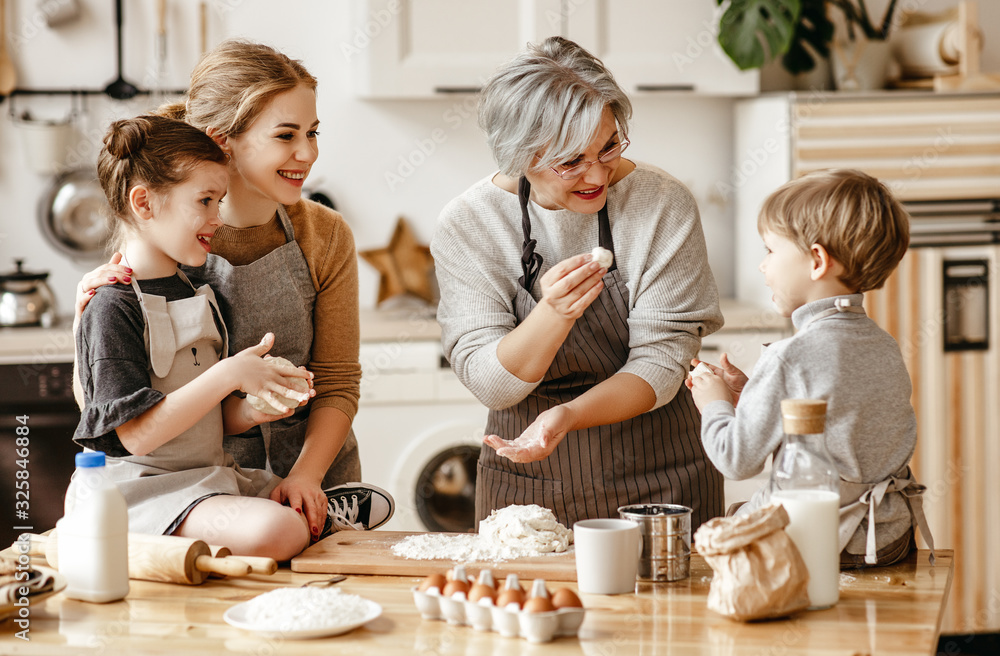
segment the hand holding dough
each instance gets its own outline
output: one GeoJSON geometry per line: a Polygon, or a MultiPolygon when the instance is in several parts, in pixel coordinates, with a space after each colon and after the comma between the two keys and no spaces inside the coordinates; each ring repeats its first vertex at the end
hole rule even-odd
{"type": "Polygon", "coordinates": [[[598,246],[593,249],[591,254],[594,261],[601,265],[602,268],[609,269],[614,260],[614,254],[609,250],[598,246]]]}
{"type": "MultiPolygon", "coordinates": [[[[279,415],[283,414],[266,401],[256,396],[248,394],[246,398],[251,407],[263,413],[271,415],[279,415]]],[[[304,378],[283,376],[283,381],[286,387],[299,391],[308,393],[309,387],[308,383],[304,378]]],[[[295,365],[286,359],[279,357],[273,357],[265,360],[266,363],[274,367],[295,367],[295,365]]],[[[277,394],[273,394],[277,401],[289,408],[296,408],[300,403],[299,399],[294,399],[277,394]]]]}
{"type": "Polygon", "coordinates": [[[690,377],[694,378],[701,375],[714,373],[712,369],[704,362],[699,362],[696,366],[690,373],[690,377]]]}

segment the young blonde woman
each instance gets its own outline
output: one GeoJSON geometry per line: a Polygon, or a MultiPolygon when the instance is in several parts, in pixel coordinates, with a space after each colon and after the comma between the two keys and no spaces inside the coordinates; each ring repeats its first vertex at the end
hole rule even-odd
{"type": "MultiPolygon", "coordinates": [[[[305,513],[314,539],[322,533],[327,514],[336,517],[334,529],[372,529],[388,521],[395,507],[390,494],[376,487],[358,483],[361,474],[357,443],[350,426],[357,409],[360,382],[357,259],[352,233],[340,213],[301,197],[302,186],[318,156],[317,80],[299,63],[265,45],[228,40],[206,54],[192,73],[186,100],[160,109],[161,114],[183,120],[210,135],[228,156],[229,188],[221,213],[224,223],[212,239],[212,253],[203,267],[188,270],[192,277],[209,283],[216,290],[230,334],[230,354],[257,343],[266,331],[276,335],[270,355],[283,357],[313,372],[316,398],[290,416],[227,438],[226,448],[241,466],[268,469],[283,478],[270,497],[305,513]]],[[[95,287],[113,282],[125,282],[131,273],[115,259],[87,275],[78,287],[78,307],[83,307],[95,287]]]]}

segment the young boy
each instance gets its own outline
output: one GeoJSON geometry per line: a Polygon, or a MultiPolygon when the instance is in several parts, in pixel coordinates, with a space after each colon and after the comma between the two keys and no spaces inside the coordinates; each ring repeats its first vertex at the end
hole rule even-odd
{"type": "MultiPolygon", "coordinates": [[[[919,524],[928,545],[932,547],[919,496],[925,489],[913,480],[908,465],[916,444],[916,418],[910,401],[911,383],[897,343],[864,314],[863,292],[881,287],[906,252],[909,239],[907,213],[878,180],[855,169],[818,171],[785,184],[765,201],[757,222],[767,252],[760,267],[780,314],[791,317],[797,334],[767,347],[749,379],[722,355],[721,366],[686,381],[703,416],[701,435],[708,457],[726,477],[739,480],[759,474],[783,440],[780,401],[796,397],[827,400],[826,445],[839,468],[841,499],[840,549],[842,567],[891,564],[905,557],[913,545],[913,523],[919,524]]],[[[741,514],[769,503],[766,486],[737,511],[741,514]]]]}

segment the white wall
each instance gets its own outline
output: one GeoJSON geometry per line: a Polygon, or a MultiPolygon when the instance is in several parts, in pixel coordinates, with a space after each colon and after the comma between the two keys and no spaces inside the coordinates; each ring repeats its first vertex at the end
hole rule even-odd
{"type": "MultiPolygon", "coordinates": [[[[339,46],[354,37],[347,2],[310,0],[213,0],[207,12],[208,47],[231,35],[266,42],[301,60],[319,80],[320,156],[307,185],[330,192],[353,228],[359,249],[385,246],[398,216],[406,217],[423,243],[430,240],[440,207],[476,180],[492,172],[493,165],[475,121],[474,100],[461,97],[420,101],[360,101],[351,96],[350,67],[339,46]],[[431,151],[428,142],[433,130],[442,130],[446,138],[431,151]],[[390,186],[385,174],[403,172],[403,181],[390,186]],[[419,163],[411,172],[401,164],[401,159],[419,163]]],[[[732,101],[725,98],[635,97],[635,118],[630,156],[665,168],[691,187],[700,205],[712,266],[723,295],[734,294],[732,209],[713,193],[717,181],[728,180],[731,165],[732,101]]],[[[84,12],[76,22],[57,29],[46,28],[37,0],[11,0],[8,4],[9,41],[23,88],[102,88],[115,77],[114,20],[112,0],[79,0],[84,12]]],[[[22,144],[10,118],[11,101],[0,106],[0,271],[10,270],[14,257],[23,257],[29,270],[49,270],[62,312],[70,312],[75,283],[94,263],[72,261],[46,243],[37,226],[37,202],[54,178],[27,170],[22,144]]],[[[198,13],[196,0],[168,0],[168,87],[183,88],[198,56],[198,13]]],[[[146,87],[152,79],[155,23],[154,0],[126,1],[125,78],[146,87]]],[[[148,98],[123,103],[92,95],[76,121],[79,138],[71,150],[79,162],[93,163],[103,130],[111,119],[140,113],[150,107],[148,98]]],[[[18,96],[15,110],[31,109],[38,116],[64,116],[72,106],[68,97],[42,98],[18,96]]],[[[372,268],[360,262],[362,307],[374,306],[378,280],[372,268]]],[[[985,21],[1000,22],[1000,3],[987,2],[981,11],[985,21]]],[[[984,54],[984,69],[1000,70],[995,43],[984,54]]],[[[945,0],[924,0],[927,9],[951,4],[945,0]]]]}

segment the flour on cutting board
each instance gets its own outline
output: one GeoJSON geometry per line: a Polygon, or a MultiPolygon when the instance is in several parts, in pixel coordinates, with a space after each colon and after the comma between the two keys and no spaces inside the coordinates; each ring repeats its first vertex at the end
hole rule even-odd
{"type": "Polygon", "coordinates": [[[479,534],[455,535],[427,533],[409,536],[392,547],[393,554],[404,558],[424,560],[440,559],[461,562],[487,561],[496,562],[566,551],[572,540],[572,531],[557,522],[551,510],[535,505],[513,505],[492,512],[490,517],[480,522],[479,534]]]}

